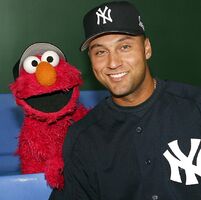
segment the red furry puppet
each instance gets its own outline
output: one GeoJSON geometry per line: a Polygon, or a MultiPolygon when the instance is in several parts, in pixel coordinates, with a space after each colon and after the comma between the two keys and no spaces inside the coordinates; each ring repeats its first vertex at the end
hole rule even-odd
{"type": "Polygon", "coordinates": [[[20,158],[21,164],[21,170],[23,174],[44,172],[46,180],[51,187],[54,188],[62,189],[64,185],[64,180],[62,172],[64,164],[62,157],[62,146],[69,126],[75,121],[77,121],[87,114],[88,110],[78,102],[79,96],[79,87],[82,82],[80,72],[66,61],[63,53],[56,47],[48,43],[36,43],[26,49],[17,65],[13,69],[15,81],[10,86],[12,92],[16,99],[16,103],[22,107],[25,114],[23,123],[19,137],[19,144],[17,152],[20,158]]]}

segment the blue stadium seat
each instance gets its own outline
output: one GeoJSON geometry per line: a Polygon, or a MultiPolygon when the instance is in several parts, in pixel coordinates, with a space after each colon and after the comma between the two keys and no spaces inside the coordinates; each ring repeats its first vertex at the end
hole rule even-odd
{"type": "Polygon", "coordinates": [[[18,175],[0,176],[0,199],[3,200],[47,200],[51,192],[51,187],[47,186],[46,182],[44,178],[44,174],[40,173],[41,174],[36,174],[18,175]]]}

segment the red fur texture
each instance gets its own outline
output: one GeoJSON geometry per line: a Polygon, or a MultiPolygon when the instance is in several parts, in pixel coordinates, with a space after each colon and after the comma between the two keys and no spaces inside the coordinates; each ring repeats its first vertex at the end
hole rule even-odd
{"type": "Polygon", "coordinates": [[[64,185],[63,171],[62,146],[69,127],[74,121],[77,121],[87,114],[88,110],[78,102],[79,94],[79,87],[82,82],[80,72],[64,60],[60,60],[60,63],[56,67],[57,79],[55,84],[48,87],[43,86],[38,83],[34,74],[28,74],[23,68],[20,70],[20,74],[16,81],[12,83],[10,87],[12,92],[16,99],[17,104],[23,108],[24,114],[24,119],[19,136],[19,143],[17,153],[20,157],[21,163],[21,170],[24,174],[44,172],[46,180],[51,187],[54,188],[62,189],[64,185]],[[43,112],[32,107],[27,103],[26,98],[35,97],[45,94],[47,95],[57,91],[68,92],[66,91],[73,90],[71,97],[66,106],[55,112],[43,112]]]}

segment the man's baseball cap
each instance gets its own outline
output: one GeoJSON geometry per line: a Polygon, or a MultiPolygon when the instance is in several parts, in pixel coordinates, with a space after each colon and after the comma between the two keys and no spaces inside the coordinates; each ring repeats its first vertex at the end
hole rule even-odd
{"type": "Polygon", "coordinates": [[[24,61],[28,56],[42,55],[44,52],[48,51],[52,51],[56,52],[59,56],[61,58],[65,60],[65,56],[61,50],[59,48],[52,44],[48,43],[35,43],[31,45],[23,52],[23,53],[21,57],[17,63],[15,65],[13,69],[14,80],[15,79],[19,76],[20,67],[21,68],[24,61]]]}
{"type": "Polygon", "coordinates": [[[84,51],[92,40],[102,35],[109,33],[121,33],[135,36],[140,35],[145,35],[145,31],[143,23],[141,20],[141,17],[139,12],[136,7],[132,4],[126,1],[111,1],[113,2],[108,2],[94,8],[87,13],[84,17],[83,22],[85,34],[85,40],[82,44],[80,48],[81,51],[84,51]]]}

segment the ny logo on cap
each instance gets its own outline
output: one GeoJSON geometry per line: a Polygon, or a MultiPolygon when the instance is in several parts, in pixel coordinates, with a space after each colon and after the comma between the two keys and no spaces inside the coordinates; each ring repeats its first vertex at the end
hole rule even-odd
{"type": "Polygon", "coordinates": [[[100,7],[96,13],[97,17],[97,24],[100,25],[100,20],[102,17],[102,23],[105,24],[107,23],[106,20],[112,22],[113,21],[110,15],[111,13],[111,9],[108,9],[108,8],[106,5],[103,11],[102,11],[100,7]],[[107,13],[107,17],[106,15],[107,13]]]}

